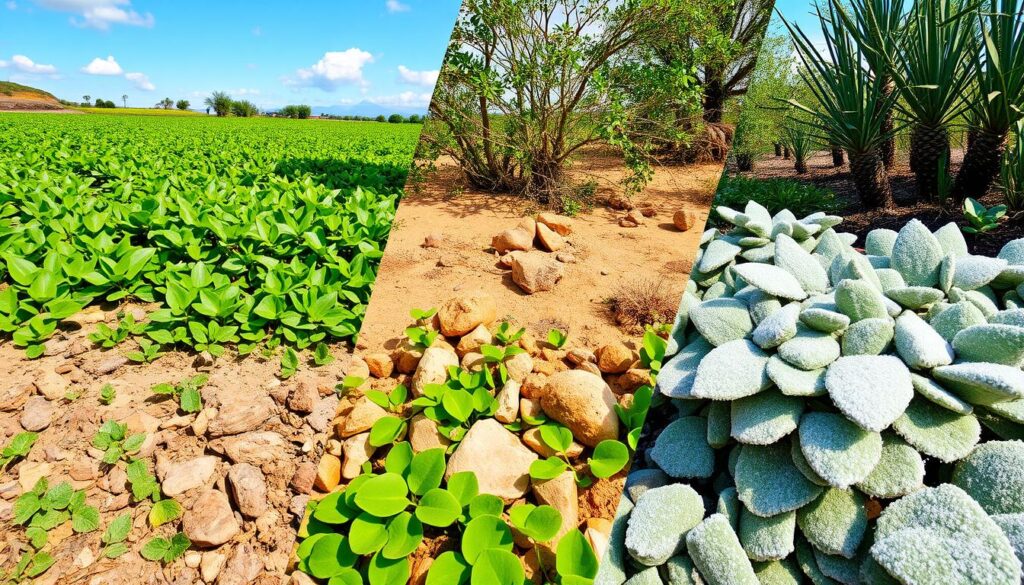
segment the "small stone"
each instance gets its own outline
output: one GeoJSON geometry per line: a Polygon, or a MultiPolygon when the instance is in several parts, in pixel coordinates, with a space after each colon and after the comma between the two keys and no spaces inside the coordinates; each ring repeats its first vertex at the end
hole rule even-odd
{"type": "Polygon", "coordinates": [[[439,248],[443,243],[445,238],[443,233],[439,232],[432,232],[425,237],[423,242],[422,247],[427,248],[439,248]]]}
{"type": "Polygon", "coordinates": [[[467,353],[478,352],[482,345],[486,345],[493,344],[494,339],[492,334],[487,327],[483,325],[479,325],[460,339],[456,347],[456,353],[461,357],[465,356],[467,353]]]}
{"type": "Polygon", "coordinates": [[[232,466],[229,470],[227,476],[233,497],[240,512],[247,518],[257,518],[266,512],[269,508],[266,480],[262,471],[258,468],[249,464],[242,463],[232,466]]]}
{"type": "Polygon", "coordinates": [[[570,370],[557,373],[549,377],[541,401],[541,406],[547,415],[567,426],[578,440],[584,444],[593,447],[603,440],[618,438],[619,422],[615,410],[616,400],[611,390],[601,377],[579,370],[570,370]]]}
{"type": "Polygon", "coordinates": [[[312,492],[317,473],[317,466],[311,462],[305,461],[298,465],[289,483],[293,491],[300,494],[307,494],[312,492]]]}
{"type": "Polygon", "coordinates": [[[363,356],[366,362],[371,375],[377,378],[387,378],[391,375],[394,368],[394,363],[391,358],[387,353],[377,352],[363,356]]]}
{"type": "Polygon", "coordinates": [[[556,260],[565,264],[573,264],[577,262],[575,255],[567,252],[558,252],[556,255],[556,260]]]}
{"type": "Polygon", "coordinates": [[[445,476],[446,480],[456,473],[469,470],[476,474],[480,493],[490,493],[509,501],[524,496],[530,484],[529,466],[537,459],[537,455],[523,445],[517,436],[506,429],[495,419],[481,419],[472,426],[449,459],[445,476]]]}
{"type": "Polygon", "coordinates": [[[316,380],[305,376],[298,378],[289,396],[287,404],[289,409],[297,413],[306,414],[312,412],[313,408],[320,398],[316,380]]]}
{"type": "Polygon", "coordinates": [[[687,231],[691,229],[699,227],[699,217],[696,212],[686,209],[679,209],[673,215],[673,223],[678,230],[683,231],[687,231]]]}
{"type": "Polygon", "coordinates": [[[190,509],[185,512],[182,521],[182,530],[195,547],[208,548],[219,546],[231,540],[239,531],[240,527],[231,508],[227,495],[223,492],[211,489],[201,492],[190,509]]]}
{"type": "Polygon", "coordinates": [[[221,571],[226,561],[226,556],[220,552],[214,551],[202,552],[202,560],[200,566],[200,572],[204,582],[209,584],[214,583],[221,571]]]}
{"type": "Polygon", "coordinates": [[[561,514],[562,522],[560,530],[550,541],[558,542],[564,534],[576,528],[579,523],[578,510],[578,492],[573,473],[568,470],[553,479],[547,480],[532,480],[532,492],[538,503],[544,505],[548,505],[556,509],[561,514]]]}
{"type": "Polygon", "coordinates": [[[173,463],[157,464],[158,472],[161,477],[161,489],[166,496],[173,497],[184,493],[190,490],[204,486],[210,479],[216,470],[219,459],[213,456],[203,456],[173,463]]]}
{"type": "Polygon", "coordinates": [[[254,398],[250,396],[239,396],[220,407],[217,417],[210,421],[208,433],[211,437],[218,437],[230,435],[235,435],[258,429],[273,415],[275,408],[271,398],[254,398]]]}
{"type": "MultiPolygon", "coordinates": [[[[522,442],[528,447],[543,457],[551,457],[559,454],[542,440],[539,427],[534,427],[528,429],[521,434],[522,442]]],[[[572,441],[564,454],[571,459],[575,459],[583,453],[584,447],[576,441],[572,441]]]]}
{"type": "Polygon", "coordinates": [[[55,410],[53,403],[48,400],[43,396],[36,395],[28,398],[25,402],[20,420],[21,426],[27,431],[36,432],[41,431],[50,426],[55,410]]]}
{"type": "Polygon", "coordinates": [[[441,331],[444,336],[461,336],[471,331],[479,325],[492,323],[496,317],[497,310],[494,298],[484,292],[474,292],[450,299],[440,306],[437,315],[441,331]]]}
{"type": "Polygon", "coordinates": [[[561,215],[548,212],[538,214],[537,219],[538,224],[544,225],[560,235],[564,236],[571,233],[573,221],[571,218],[561,215]]]}
{"type": "Polygon", "coordinates": [[[70,388],[70,382],[61,375],[49,369],[44,369],[35,380],[35,385],[41,394],[51,401],[62,400],[70,388]]]}
{"type": "Polygon", "coordinates": [[[387,411],[382,408],[368,398],[364,396],[358,399],[348,414],[336,426],[337,435],[343,439],[365,432],[371,429],[374,423],[381,418],[388,415],[387,411]]]}
{"type": "Polygon", "coordinates": [[[317,467],[317,471],[314,486],[319,490],[323,492],[328,492],[334,489],[340,481],[341,475],[341,462],[339,458],[326,452],[322,457],[317,467]]]}
{"type": "Polygon", "coordinates": [[[636,361],[632,350],[621,343],[614,343],[603,346],[596,351],[596,362],[600,370],[605,373],[619,374],[628,370],[632,364],[636,361]]]}
{"type": "Polygon", "coordinates": [[[435,346],[425,350],[412,379],[411,388],[412,394],[417,397],[422,395],[424,387],[429,384],[444,384],[447,380],[448,368],[459,365],[458,355],[453,351],[445,347],[435,346]]]}
{"type": "MultiPolygon", "coordinates": [[[[344,441],[342,445],[343,457],[343,462],[340,469],[341,478],[348,480],[353,479],[361,473],[363,464],[367,462],[375,451],[375,447],[371,446],[369,440],[369,432],[350,437],[344,441]]],[[[318,489],[325,491],[330,491],[333,487],[326,489],[320,488],[320,484],[317,484],[318,489]]],[[[324,464],[321,460],[321,470],[324,464]]],[[[330,484],[324,481],[325,486],[330,484]]]]}
{"type": "Polygon", "coordinates": [[[550,252],[557,252],[565,246],[565,241],[558,233],[541,223],[537,225],[537,238],[544,249],[550,252]]]}
{"type": "Polygon", "coordinates": [[[521,384],[513,378],[507,381],[496,397],[498,403],[498,407],[494,414],[494,418],[503,423],[508,424],[514,422],[517,417],[519,408],[521,384]]]}
{"type": "Polygon", "coordinates": [[[490,245],[500,254],[504,254],[513,251],[526,251],[531,249],[533,244],[534,235],[522,228],[518,227],[504,230],[493,237],[490,245]]]}
{"type": "Polygon", "coordinates": [[[512,279],[526,294],[552,290],[561,279],[564,273],[563,264],[541,252],[529,252],[514,255],[512,267],[512,279]]]}

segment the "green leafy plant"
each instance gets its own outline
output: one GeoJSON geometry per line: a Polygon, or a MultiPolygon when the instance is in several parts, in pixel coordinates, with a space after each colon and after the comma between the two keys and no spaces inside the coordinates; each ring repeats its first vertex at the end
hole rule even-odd
{"type": "Polygon", "coordinates": [[[127,539],[132,527],[132,518],[130,513],[126,512],[118,516],[113,520],[108,525],[101,539],[103,546],[101,553],[103,557],[111,559],[117,558],[128,552],[128,546],[123,542],[127,539]]]}
{"type": "Polygon", "coordinates": [[[101,388],[100,393],[99,402],[104,405],[108,406],[112,404],[116,398],[116,390],[112,385],[108,383],[101,388]]]}
{"type": "Polygon", "coordinates": [[[410,310],[410,315],[413,320],[419,322],[425,322],[431,319],[437,312],[437,308],[424,309],[420,309],[414,308],[410,310]]]}
{"type": "Polygon", "coordinates": [[[550,346],[556,349],[562,349],[565,345],[568,339],[568,335],[563,331],[556,329],[550,329],[547,335],[547,341],[550,346]]]}
{"type": "Polygon", "coordinates": [[[200,374],[183,380],[175,385],[167,383],[161,383],[153,386],[152,391],[154,394],[173,397],[179,404],[180,409],[184,412],[189,413],[196,413],[202,410],[203,404],[200,388],[208,382],[208,376],[204,374],[200,374]]]}
{"type": "Polygon", "coordinates": [[[971,197],[964,200],[963,209],[963,216],[968,221],[968,225],[962,228],[964,232],[977,235],[986,233],[994,230],[998,228],[1001,220],[1007,213],[1007,206],[1003,204],[987,207],[971,197]]]}
{"type": "Polygon", "coordinates": [[[326,344],[321,342],[316,345],[313,356],[315,366],[320,367],[327,365],[336,360],[330,353],[330,349],[326,344]]]}
{"type": "Polygon", "coordinates": [[[108,465],[112,465],[123,459],[126,459],[141,448],[146,438],[145,432],[127,435],[127,425],[109,419],[97,430],[92,439],[92,445],[96,448],[102,450],[104,454],[101,460],[108,465]]]}
{"type": "Polygon", "coordinates": [[[288,347],[283,352],[280,363],[280,377],[283,379],[287,379],[293,376],[297,371],[299,364],[299,359],[297,353],[292,348],[288,347]]]}
{"type": "Polygon", "coordinates": [[[32,489],[24,493],[15,500],[13,511],[13,520],[16,525],[26,526],[26,535],[37,550],[41,549],[46,543],[48,532],[70,520],[74,533],[86,533],[94,531],[99,527],[100,521],[98,508],[86,504],[86,493],[82,490],[74,490],[69,482],[63,482],[50,487],[46,478],[41,478],[32,489]]]}
{"type": "Polygon", "coordinates": [[[140,551],[141,556],[147,560],[159,562],[163,564],[171,563],[185,553],[191,545],[191,542],[183,533],[179,532],[169,539],[161,537],[155,537],[146,542],[140,551]]]}
{"type": "Polygon", "coordinates": [[[27,456],[32,447],[38,438],[38,434],[33,432],[22,432],[13,436],[10,441],[0,452],[0,471],[4,471],[16,460],[27,456]]]}
{"type": "Polygon", "coordinates": [[[518,342],[526,332],[525,328],[513,329],[512,325],[507,321],[502,321],[495,329],[493,333],[494,339],[500,344],[506,346],[518,342]]]}
{"type": "Polygon", "coordinates": [[[104,323],[99,323],[94,332],[88,335],[88,339],[94,343],[104,348],[111,348],[117,346],[131,336],[141,335],[145,329],[145,324],[136,322],[134,317],[131,313],[127,313],[119,319],[118,325],[116,329],[112,329],[104,323]]]}
{"type": "Polygon", "coordinates": [[[125,356],[132,361],[142,363],[151,363],[164,354],[160,350],[160,345],[146,338],[140,338],[137,340],[140,350],[128,352],[125,356]]]}
{"type": "Polygon", "coordinates": [[[420,349],[425,349],[432,346],[439,334],[440,333],[422,326],[414,326],[406,329],[405,334],[413,346],[420,349]]]}

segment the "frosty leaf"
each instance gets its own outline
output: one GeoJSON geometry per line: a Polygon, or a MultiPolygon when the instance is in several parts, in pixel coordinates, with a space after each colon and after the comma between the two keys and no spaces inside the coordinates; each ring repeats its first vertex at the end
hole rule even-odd
{"type": "Polygon", "coordinates": [[[874,229],[869,232],[865,239],[865,250],[867,254],[883,256],[887,256],[891,255],[893,247],[898,236],[897,232],[887,229],[874,229]]]}
{"type": "Polygon", "coordinates": [[[730,298],[720,298],[704,302],[691,308],[689,316],[692,324],[712,345],[719,346],[727,342],[744,338],[754,329],[746,303],[730,298]]]}
{"type": "Polygon", "coordinates": [[[1024,309],[1008,309],[997,313],[989,318],[989,322],[993,324],[998,324],[1013,325],[1019,327],[1024,327],[1024,309]]]}
{"type": "Polygon", "coordinates": [[[951,254],[957,257],[968,255],[968,247],[965,239],[958,225],[954,222],[949,222],[934,232],[934,236],[939,243],[944,254],[951,254]]]}
{"type": "Polygon", "coordinates": [[[980,445],[965,458],[958,463],[951,482],[959,487],[976,500],[981,507],[989,514],[1001,514],[1024,513],[1024,500],[1021,496],[1024,492],[1024,441],[992,441],[980,445]]]}
{"type": "Polygon", "coordinates": [[[980,362],[981,361],[1019,367],[1024,361],[1024,327],[999,324],[985,324],[972,326],[962,330],[953,339],[952,346],[958,358],[964,361],[980,362]]]}
{"type": "Polygon", "coordinates": [[[1024,514],[1006,514],[992,515],[991,518],[1002,530],[1007,537],[1019,561],[1024,559],[1024,514]]]}
{"type": "Polygon", "coordinates": [[[739,500],[735,487],[730,486],[719,493],[716,509],[716,512],[725,516],[729,521],[731,525],[736,531],[739,527],[741,512],[744,508],[739,500]]]}
{"type": "Polygon", "coordinates": [[[848,559],[838,555],[832,555],[826,554],[818,550],[814,550],[814,557],[820,571],[826,576],[844,585],[859,585],[860,581],[860,572],[861,560],[859,556],[852,559],[848,559]]]}
{"type": "Polygon", "coordinates": [[[907,366],[914,369],[928,369],[952,363],[954,357],[952,346],[927,323],[913,312],[906,311],[896,319],[895,332],[895,348],[907,366]]]}
{"type": "Polygon", "coordinates": [[[888,314],[882,293],[877,289],[864,280],[854,280],[848,279],[840,282],[835,290],[835,301],[838,309],[854,323],[864,319],[875,318],[886,318],[888,314]]]}
{"type": "Polygon", "coordinates": [[[970,403],[984,405],[1016,400],[1024,398],[1024,373],[1019,369],[1004,365],[979,362],[957,364],[935,368],[932,373],[933,377],[947,388],[955,392],[970,403]]]}
{"type": "Polygon", "coordinates": [[[821,488],[807,480],[804,476],[794,465],[789,453],[789,446],[784,443],[778,443],[768,446],[756,446],[746,445],[741,449],[736,463],[735,478],[738,495],[749,511],[760,516],[771,516],[798,509],[816,498],[821,492],[821,488]]]}
{"type": "Polygon", "coordinates": [[[703,359],[714,347],[702,337],[687,345],[664,365],[658,375],[657,386],[660,392],[668,397],[684,399],[692,397],[692,389],[698,367],[703,359]]]}
{"type": "Polygon", "coordinates": [[[857,484],[857,488],[866,494],[876,498],[891,499],[903,496],[918,489],[923,485],[925,470],[923,459],[917,451],[897,436],[889,433],[882,434],[883,444],[881,457],[877,465],[863,481],[857,484]]]}
{"type": "Polygon", "coordinates": [[[633,506],[628,498],[621,498],[618,505],[615,516],[612,521],[610,534],[608,538],[608,546],[594,581],[595,584],[622,584],[626,579],[625,569],[628,556],[624,542],[629,519],[633,506]]]}
{"type": "MultiPolygon", "coordinates": [[[[754,324],[759,324],[765,319],[774,314],[782,308],[781,302],[774,297],[767,294],[760,290],[753,287],[749,287],[749,294],[746,295],[745,300],[749,308],[749,312],[754,324]]],[[[742,293],[737,293],[736,298],[743,299],[742,293]]]]}
{"type": "Polygon", "coordinates": [[[784,395],[793,396],[820,396],[826,394],[825,381],[825,368],[808,371],[793,367],[776,355],[769,357],[767,369],[768,376],[784,395]]]}
{"type": "Polygon", "coordinates": [[[795,336],[778,347],[778,355],[789,364],[805,370],[814,370],[825,367],[839,358],[841,351],[840,345],[832,335],[805,328],[801,328],[795,336]]]}
{"type": "Polygon", "coordinates": [[[911,375],[913,385],[916,392],[928,400],[944,408],[960,414],[971,414],[973,411],[973,407],[929,378],[913,373],[911,375]]]}
{"type": "Polygon", "coordinates": [[[801,449],[798,434],[792,436],[791,440],[790,455],[794,465],[808,481],[822,487],[829,487],[830,483],[816,473],[807,461],[801,449]]]}
{"type": "Polygon", "coordinates": [[[759,346],[764,349],[774,348],[795,336],[797,332],[797,324],[800,313],[800,303],[791,303],[761,320],[753,332],[751,339],[759,346]]]}
{"type": "Polygon", "coordinates": [[[844,330],[850,325],[850,319],[844,314],[824,309],[816,308],[812,308],[804,311],[800,314],[800,322],[815,330],[826,333],[832,333],[844,330]]]}
{"type": "Polygon", "coordinates": [[[802,573],[792,560],[787,558],[780,561],[758,562],[753,563],[755,573],[761,585],[800,585],[802,581],[802,573]]]}
{"type": "Polygon", "coordinates": [[[796,429],[804,408],[804,402],[802,398],[787,396],[773,390],[736,400],[731,403],[731,436],[739,442],[744,444],[765,445],[775,443],[796,429]]]}
{"type": "Polygon", "coordinates": [[[995,279],[1007,265],[1007,260],[982,256],[964,256],[957,258],[952,285],[964,290],[974,290],[986,285],[995,279]]]}
{"type": "Polygon", "coordinates": [[[731,416],[731,405],[735,405],[737,402],[715,401],[709,405],[707,413],[707,441],[709,445],[716,449],[723,447],[729,442],[732,427],[731,416]]]}
{"type": "Polygon", "coordinates": [[[674,585],[703,585],[704,581],[702,580],[693,564],[692,560],[686,556],[680,555],[672,558],[665,564],[665,576],[668,582],[674,585]]]}
{"type": "Polygon", "coordinates": [[[885,429],[901,416],[914,395],[909,371],[902,361],[892,356],[843,356],[830,365],[826,374],[826,387],[835,406],[848,418],[864,429],[879,432],[885,429]]]}
{"type": "Polygon", "coordinates": [[[749,340],[742,339],[728,342],[714,349],[703,359],[698,367],[691,393],[693,397],[717,400],[731,400],[755,394],[768,387],[770,383],[766,370],[769,356],[749,340]]]}
{"type": "Polygon", "coordinates": [[[844,251],[848,250],[849,246],[840,238],[834,230],[830,229],[826,229],[818,239],[814,252],[822,256],[830,262],[838,255],[844,251]]]}
{"type": "Polygon", "coordinates": [[[892,260],[892,267],[900,272],[909,285],[934,286],[938,281],[938,272],[939,266],[945,254],[938,240],[922,222],[916,219],[912,219],[901,229],[894,244],[891,256],[892,260]]]}
{"type": "Polygon", "coordinates": [[[867,530],[868,522],[865,506],[865,498],[855,490],[827,489],[817,500],[797,511],[797,521],[802,533],[814,547],[823,552],[849,558],[854,556],[867,530]]]}
{"type": "Polygon", "coordinates": [[[1010,421],[1020,424],[1024,424],[1024,400],[1016,400],[1018,401],[996,403],[985,407],[990,411],[1010,421]]]}
{"type": "Polygon", "coordinates": [[[864,319],[852,324],[843,334],[841,346],[843,355],[878,355],[885,351],[893,339],[895,331],[893,321],[887,317],[883,318],[872,318],[864,319]]]}
{"type": "Polygon", "coordinates": [[[885,291],[886,296],[890,299],[898,303],[905,308],[915,310],[932,305],[936,302],[942,300],[945,296],[944,292],[936,288],[916,286],[892,288],[885,291]]]}
{"type": "Polygon", "coordinates": [[[686,537],[686,545],[689,555],[705,580],[711,585],[760,585],[753,568],[728,520],[723,515],[715,514],[710,516],[691,530],[686,537]]]}
{"type": "Polygon", "coordinates": [[[710,273],[732,262],[736,255],[742,251],[740,247],[720,239],[710,242],[704,249],[698,268],[703,273],[710,273]]]}
{"type": "Polygon", "coordinates": [[[969,327],[986,323],[986,317],[974,304],[966,301],[962,301],[951,305],[931,319],[930,324],[946,341],[952,342],[956,334],[969,327]]]}
{"type": "Polygon", "coordinates": [[[809,293],[816,293],[825,292],[830,286],[827,273],[813,255],[805,250],[790,237],[786,235],[779,235],[776,239],[774,262],[776,266],[791,274],[798,282],[802,289],[809,293]]]}
{"type": "Polygon", "coordinates": [[[882,286],[882,291],[887,292],[890,290],[902,288],[906,288],[906,283],[903,279],[901,274],[897,271],[889,268],[883,269],[876,269],[876,273],[882,286]]]}
{"type": "Polygon", "coordinates": [[[832,486],[844,489],[866,478],[878,463],[882,452],[882,439],[878,433],[864,430],[840,415],[822,412],[812,412],[807,414],[800,420],[799,435],[801,451],[811,468],[832,486]]]}
{"type": "Polygon", "coordinates": [[[923,453],[945,462],[951,462],[961,459],[971,451],[980,439],[980,424],[974,415],[961,415],[936,405],[928,400],[915,399],[899,419],[893,423],[893,429],[910,444],[923,453]]]}
{"type": "Polygon", "coordinates": [[[796,524],[796,513],[792,511],[769,517],[762,517],[752,514],[744,508],[740,511],[739,538],[742,546],[749,558],[756,561],[778,560],[787,557],[794,549],[794,539],[796,524]]]}
{"type": "Polygon", "coordinates": [[[706,441],[706,420],[701,417],[690,416],[680,418],[666,426],[658,436],[649,452],[652,460],[671,477],[680,478],[709,478],[714,472],[714,453],[706,441]]]}
{"type": "Polygon", "coordinates": [[[704,504],[699,494],[689,486],[682,484],[674,484],[652,489],[645,492],[636,503],[630,516],[626,530],[625,545],[627,550],[632,557],[643,565],[652,566],[661,565],[674,555],[683,550],[685,537],[688,531],[699,523],[704,515],[704,504]]]}

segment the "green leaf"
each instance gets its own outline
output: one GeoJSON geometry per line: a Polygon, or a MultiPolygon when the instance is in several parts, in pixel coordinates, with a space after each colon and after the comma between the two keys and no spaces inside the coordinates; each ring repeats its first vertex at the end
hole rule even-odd
{"type": "Polygon", "coordinates": [[[530,475],[533,479],[547,480],[556,478],[569,468],[564,460],[554,456],[546,459],[539,459],[532,462],[529,469],[530,475]]]}
{"type": "Polygon", "coordinates": [[[161,537],[154,537],[145,544],[140,551],[141,556],[146,559],[152,561],[162,561],[167,553],[170,551],[171,545],[169,540],[161,537]]]}
{"type": "Polygon", "coordinates": [[[118,543],[124,541],[130,533],[132,526],[132,518],[131,513],[125,512],[117,517],[109,523],[102,537],[102,543],[109,544],[118,543]]]}
{"type": "Polygon", "coordinates": [[[100,525],[100,516],[97,508],[90,506],[83,506],[72,512],[72,528],[77,533],[86,533],[94,531],[98,529],[100,525]]]}
{"type": "Polygon", "coordinates": [[[400,418],[395,416],[384,416],[376,421],[372,426],[369,437],[369,444],[374,447],[379,447],[390,444],[397,440],[405,430],[406,422],[400,418]]]}
{"type": "Polygon", "coordinates": [[[173,499],[165,499],[154,503],[150,511],[148,518],[151,526],[155,528],[172,521],[181,516],[182,512],[181,506],[173,499]]]}
{"type": "Polygon", "coordinates": [[[607,478],[614,475],[624,468],[629,461],[629,450],[624,444],[616,440],[609,439],[600,442],[595,448],[592,456],[589,460],[590,470],[597,478],[607,478]]]}
{"type": "Polygon", "coordinates": [[[364,394],[370,401],[384,409],[389,409],[391,406],[388,395],[381,391],[377,390],[368,390],[364,394]]]}
{"type": "Polygon", "coordinates": [[[125,554],[130,550],[128,546],[121,542],[117,542],[109,545],[103,549],[103,556],[110,559],[115,559],[125,554]]]}
{"type": "Polygon", "coordinates": [[[431,565],[428,571],[425,585],[462,585],[470,579],[471,567],[460,553],[453,551],[447,551],[438,556],[431,565]]]}
{"type": "Polygon", "coordinates": [[[488,515],[482,515],[473,519],[466,525],[461,544],[461,551],[466,560],[471,564],[475,564],[476,560],[484,550],[497,549],[511,551],[513,547],[513,540],[511,531],[502,519],[496,516],[488,515]]]}
{"type": "Polygon", "coordinates": [[[361,486],[355,496],[355,504],[362,510],[378,517],[387,517],[395,515],[404,510],[410,503],[407,497],[408,492],[405,480],[402,476],[394,473],[386,473],[368,480],[361,486]]]}
{"type": "Polygon", "coordinates": [[[501,498],[492,494],[479,494],[472,498],[469,504],[469,514],[472,519],[483,515],[488,515],[500,516],[504,508],[504,503],[501,498]]]}
{"type": "Polygon", "coordinates": [[[525,573],[519,558],[511,552],[499,549],[489,549],[481,552],[473,566],[471,580],[471,585],[522,585],[525,578],[525,573]]]}
{"type": "Polygon", "coordinates": [[[556,549],[556,569],[558,574],[564,578],[570,576],[575,576],[592,579],[596,576],[598,568],[598,560],[591,546],[582,533],[577,530],[571,530],[561,538],[556,549]]]}
{"type": "Polygon", "coordinates": [[[312,514],[312,517],[324,523],[337,525],[346,523],[358,515],[358,511],[350,507],[346,502],[344,498],[345,490],[338,490],[321,499],[317,504],[312,514]]]}
{"type": "Polygon", "coordinates": [[[328,580],[327,585],[363,585],[362,575],[354,569],[350,568],[344,568],[328,580]]]}
{"type": "Polygon", "coordinates": [[[548,542],[557,535],[561,528],[563,520],[560,511],[548,505],[541,505],[527,508],[525,517],[517,518],[510,513],[510,518],[515,526],[524,534],[538,542],[548,542]]]}
{"type": "Polygon", "coordinates": [[[310,548],[306,563],[311,575],[319,579],[327,579],[339,573],[345,568],[352,568],[359,558],[351,549],[348,541],[343,535],[335,533],[319,535],[310,548]]]}
{"type": "Polygon", "coordinates": [[[396,559],[409,556],[416,550],[423,539],[423,527],[421,521],[408,512],[403,512],[389,520],[387,527],[387,542],[381,552],[384,557],[390,559],[396,559]]]}
{"type": "Polygon", "coordinates": [[[439,527],[447,527],[456,521],[462,513],[462,508],[456,497],[446,490],[441,488],[434,488],[424,494],[419,501],[415,511],[416,517],[424,524],[439,527]]]}
{"type": "Polygon", "coordinates": [[[407,479],[410,491],[417,495],[422,495],[440,486],[446,469],[445,448],[435,448],[427,450],[415,455],[411,462],[407,479]]]}
{"type": "Polygon", "coordinates": [[[454,419],[459,422],[466,422],[473,412],[473,395],[463,390],[458,390],[450,389],[441,397],[441,403],[446,412],[454,419]]]}
{"type": "Polygon", "coordinates": [[[477,478],[474,472],[470,471],[465,471],[452,474],[447,483],[447,490],[454,495],[462,507],[468,506],[473,499],[479,492],[479,486],[477,478]]]}
{"type": "Polygon", "coordinates": [[[349,528],[348,543],[354,553],[358,555],[368,555],[379,551],[388,541],[388,529],[385,520],[364,512],[353,520],[349,528]]]}
{"type": "Polygon", "coordinates": [[[566,453],[571,446],[573,439],[573,433],[566,427],[556,423],[549,423],[542,425],[539,429],[539,433],[544,443],[553,450],[559,453],[566,453]]]}
{"type": "Polygon", "coordinates": [[[394,559],[388,559],[378,553],[371,558],[367,572],[369,579],[371,585],[406,585],[411,574],[411,570],[408,558],[394,559]]]}
{"type": "Polygon", "coordinates": [[[414,455],[411,445],[408,441],[402,441],[393,445],[386,458],[385,463],[385,470],[389,472],[405,476],[413,459],[414,455]]]}
{"type": "Polygon", "coordinates": [[[183,389],[179,397],[179,403],[181,410],[187,413],[196,413],[201,411],[203,407],[201,395],[198,388],[188,387],[183,389]]]}
{"type": "Polygon", "coordinates": [[[35,513],[41,509],[41,502],[39,497],[35,494],[31,492],[27,492],[18,497],[15,502],[13,508],[13,516],[15,524],[22,525],[26,524],[32,517],[35,513]]]}
{"type": "Polygon", "coordinates": [[[65,481],[58,484],[47,491],[43,500],[43,506],[52,509],[66,509],[70,504],[75,492],[70,483],[65,481]]]}

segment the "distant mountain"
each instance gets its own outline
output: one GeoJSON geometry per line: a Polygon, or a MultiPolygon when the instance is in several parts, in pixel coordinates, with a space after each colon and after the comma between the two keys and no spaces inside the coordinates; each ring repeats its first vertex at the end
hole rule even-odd
{"type": "Polygon", "coordinates": [[[424,115],[428,112],[426,107],[402,107],[384,106],[365,101],[356,104],[320,107],[314,106],[313,111],[314,115],[324,114],[342,116],[346,115],[375,117],[379,115],[388,115],[396,113],[407,116],[413,114],[424,115]]]}

